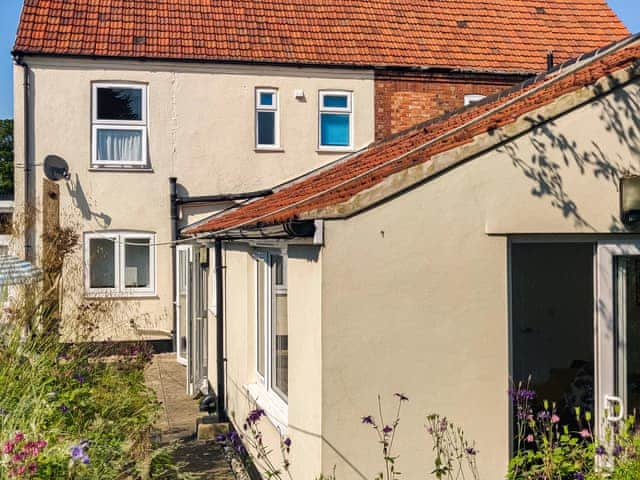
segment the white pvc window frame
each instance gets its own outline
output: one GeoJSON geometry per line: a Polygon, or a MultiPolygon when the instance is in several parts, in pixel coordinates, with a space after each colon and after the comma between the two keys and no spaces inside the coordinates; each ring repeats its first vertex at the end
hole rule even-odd
{"type": "Polygon", "coordinates": [[[276,293],[288,292],[287,256],[286,252],[273,250],[259,250],[254,253],[256,264],[255,284],[256,288],[256,306],[255,313],[256,325],[255,370],[259,385],[263,387],[267,395],[269,404],[275,405],[277,410],[282,413],[287,411],[288,397],[275,386],[275,380],[273,372],[275,352],[275,334],[273,308],[276,293]],[[283,275],[283,285],[276,285],[273,273],[273,255],[282,257],[283,275]],[[264,376],[259,370],[258,346],[260,329],[258,323],[263,320],[264,348],[262,353],[264,357],[264,376]],[[263,319],[260,318],[260,308],[257,300],[261,298],[265,302],[263,306],[265,314],[263,319]],[[263,273],[264,285],[260,285],[259,279],[260,275],[258,269],[264,269],[263,273]],[[259,289],[263,291],[259,296],[259,289]]]}
{"type": "Polygon", "coordinates": [[[97,167],[122,167],[131,166],[141,168],[148,166],[148,149],[147,145],[148,139],[148,89],[146,84],[132,83],[92,82],[92,107],[91,118],[92,122],[91,159],[92,166],[97,167]],[[111,88],[134,89],[141,91],[141,120],[110,120],[98,118],[98,90],[102,88],[111,88]],[[135,131],[141,132],[141,158],[136,161],[122,161],[110,159],[106,160],[98,160],[98,132],[101,130],[112,130],[135,131]]]}
{"type": "Polygon", "coordinates": [[[157,260],[156,249],[156,234],[148,232],[126,231],[106,231],[102,232],[85,232],[83,241],[85,295],[92,297],[148,297],[156,295],[156,264],[157,260]],[[108,288],[91,288],[91,257],[90,244],[92,239],[107,239],[115,243],[114,256],[114,287],[108,288]],[[144,239],[149,241],[149,285],[145,287],[125,287],[125,265],[126,261],[125,252],[127,240],[144,239]]]}
{"type": "Polygon", "coordinates": [[[354,147],[354,120],[353,97],[353,92],[346,90],[320,90],[318,97],[318,151],[330,151],[344,152],[353,151],[354,147]],[[335,114],[348,115],[349,121],[349,141],[348,145],[324,145],[322,142],[322,118],[323,114],[335,114]],[[324,107],[324,98],[328,96],[344,96],[347,100],[347,107],[324,107]]]}
{"type": "Polygon", "coordinates": [[[261,87],[255,89],[255,148],[258,150],[277,150],[281,148],[280,141],[280,115],[279,94],[278,89],[274,88],[261,87]],[[263,144],[259,143],[259,112],[274,112],[274,144],[263,144]],[[273,105],[263,104],[261,101],[261,94],[266,94],[273,94],[273,105]]]}

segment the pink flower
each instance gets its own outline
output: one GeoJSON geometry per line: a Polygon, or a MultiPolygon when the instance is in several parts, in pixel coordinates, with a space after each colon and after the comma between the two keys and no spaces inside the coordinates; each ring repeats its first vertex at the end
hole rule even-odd
{"type": "Polygon", "coordinates": [[[551,422],[555,424],[559,422],[560,421],[560,417],[558,415],[554,414],[553,414],[551,418],[551,422]]]}
{"type": "Polygon", "coordinates": [[[15,442],[19,442],[23,440],[24,439],[24,435],[23,433],[18,431],[15,435],[15,442]]]}
{"type": "Polygon", "coordinates": [[[42,449],[46,447],[47,445],[47,441],[43,439],[40,440],[36,443],[38,444],[36,444],[39,449],[42,449]]]}
{"type": "Polygon", "coordinates": [[[15,446],[14,442],[10,441],[6,441],[4,445],[2,451],[2,452],[6,454],[12,454],[15,446]]]}
{"type": "Polygon", "coordinates": [[[582,438],[587,438],[591,437],[591,433],[586,429],[582,429],[579,433],[582,438]]]}
{"type": "Polygon", "coordinates": [[[534,443],[534,438],[533,434],[529,434],[526,438],[526,441],[529,443],[534,443]]]}

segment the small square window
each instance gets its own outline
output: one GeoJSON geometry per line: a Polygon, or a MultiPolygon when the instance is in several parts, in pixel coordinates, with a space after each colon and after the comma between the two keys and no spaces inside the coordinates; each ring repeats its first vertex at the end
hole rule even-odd
{"type": "Polygon", "coordinates": [[[274,106],[274,93],[270,92],[260,92],[259,97],[260,98],[259,105],[262,106],[274,106]]]}
{"type": "Polygon", "coordinates": [[[129,232],[107,232],[103,233],[85,233],[85,252],[86,290],[89,295],[102,295],[147,296],[155,293],[155,258],[154,235],[129,232]]]}
{"type": "Polygon", "coordinates": [[[143,110],[142,88],[106,87],[97,87],[96,91],[97,99],[97,120],[112,120],[143,121],[143,110]]]}

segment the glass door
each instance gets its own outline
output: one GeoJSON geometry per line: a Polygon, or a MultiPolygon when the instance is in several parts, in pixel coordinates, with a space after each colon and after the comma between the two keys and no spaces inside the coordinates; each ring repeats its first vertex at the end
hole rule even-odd
{"type": "Polygon", "coordinates": [[[189,346],[188,337],[188,326],[191,313],[189,297],[191,282],[191,246],[177,246],[177,257],[176,300],[176,306],[177,330],[176,334],[177,340],[177,358],[179,363],[187,364],[189,346]]]}
{"type": "Polygon", "coordinates": [[[598,299],[596,308],[598,364],[596,410],[599,414],[598,425],[601,435],[603,427],[619,422],[628,415],[635,415],[640,409],[640,242],[603,242],[598,245],[598,278],[597,283],[598,299]]]}

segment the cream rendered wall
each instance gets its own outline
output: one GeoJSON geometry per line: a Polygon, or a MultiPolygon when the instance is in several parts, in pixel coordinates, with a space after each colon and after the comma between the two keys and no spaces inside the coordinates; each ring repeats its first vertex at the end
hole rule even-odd
{"type": "MultiPolygon", "coordinates": [[[[274,459],[279,460],[279,436],[281,431],[291,438],[294,446],[291,456],[293,478],[313,478],[309,472],[321,472],[322,389],[321,336],[322,325],[321,290],[321,255],[318,247],[304,246],[288,246],[288,324],[289,406],[283,432],[275,425],[284,419],[276,414],[276,423],[267,418],[262,420],[261,427],[265,436],[265,442],[274,452],[274,459]]],[[[225,275],[225,344],[228,413],[239,429],[247,413],[258,405],[270,415],[275,413],[261,397],[252,397],[246,387],[257,382],[256,369],[256,263],[251,254],[251,246],[240,244],[226,244],[224,255],[225,275]]],[[[216,372],[215,354],[209,356],[209,372],[216,372]]],[[[210,345],[215,345],[215,331],[210,337],[210,345]]],[[[211,323],[210,333],[215,328],[211,323]]]]}
{"type": "MultiPolygon", "coordinates": [[[[61,209],[64,225],[73,225],[80,231],[127,229],[157,232],[157,242],[168,242],[170,237],[168,177],[176,176],[184,194],[197,195],[243,192],[271,187],[339,157],[344,153],[317,152],[318,130],[318,89],[338,89],[354,91],[354,146],[363,147],[374,139],[373,76],[371,71],[285,67],[204,65],[182,63],[88,60],[38,57],[25,59],[32,69],[34,124],[33,157],[38,199],[36,205],[41,205],[42,160],[49,154],[59,155],[69,163],[72,179],[61,183],[61,209]],[[91,169],[91,84],[96,81],[141,82],[148,84],[148,116],[149,160],[152,171],[95,171],[91,169]],[[280,95],[280,126],[282,151],[274,152],[254,151],[254,93],[256,87],[278,87],[280,95]],[[303,102],[294,98],[294,89],[302,89],[306,95],[303,102]]],[[[117,302],[122,314],[109,319],[95,338],[129,339],[136,336],[128,321],[133,317],[140,328],[172,330],[171,256],[168,245],[157,249],[157,298],[117,302]]],[[[15,67],[16,164],[22,165],[22,68],[15,67]]],[[[67,292],[82,285],[82,256],[77,255],[66,277],[67,292]]],[[[18,209],[22,203],[23,171],[18,167],[16,174],[18,209]]],[[[190,208],[183,223],[203,217],[206,211],[190,208]]],[[[146,338],[161,338],[157,334],[146,338]]]]}
{"type": "Polygon", "coordinates": [[[423,478],[433,469],[431,445],[424,428],[426,414],[439,412],[464,427],[468,437],[477,441],[482,479],[503,479],[508,459],[509,434],[507,393],[509,376],[508,235],[514,233],[549,234],[588,234],[607,238],[620,231],[617,176],[624,172],[640,172],[640,87],[637,81],[430,180],[408,192],[349,219],[325,222],[325,247],[323,251],[322,342],[322,403],[323,467],[326,473],[336,464],[338,479],[372,478],[383,466],[373,431],[360,423],[360,416],[377,413],[376,394],[383,394],[385,419],[393,417],[394,392],[405,392],[411,400],[404,407],[397,438],[398,468],[407,479],[423,478]]]}

